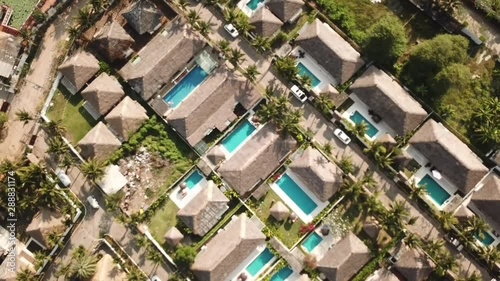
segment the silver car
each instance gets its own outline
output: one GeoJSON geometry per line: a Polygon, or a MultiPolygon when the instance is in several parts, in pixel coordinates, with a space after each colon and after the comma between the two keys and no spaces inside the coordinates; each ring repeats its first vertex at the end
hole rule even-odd
{"type": "Polygon", "coordinates": [[[351,141],[350,137],[344,132],[340,129],[338,128],[334,130],[334,135],[341,141],[345,144],[348,145],[351,141]]]}
{"type": "Polygon", "coordinates": [[[224,29],[234,38],[236,38],[239,34],[238,30],[230,23],[225,25],[224,24],[224,29]]]}
{"type": "Polygon", "coordinates": [[[297,85],[293,85],[291,88],[291,92],[297,99],[303,103],[307,100],[307,96],[306,95],[297,85]]]}

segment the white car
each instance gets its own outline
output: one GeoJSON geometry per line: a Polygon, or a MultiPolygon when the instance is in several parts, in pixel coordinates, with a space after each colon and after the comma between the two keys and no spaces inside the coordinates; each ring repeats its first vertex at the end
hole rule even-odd
{"type": "Polygon", "coordinates": [[[161,279],[156,275],[152,277],[151,280],[152,281],[161,281],[161,279]]]}
{"type": "Polygon", "coordinates": [[[340,129],[338,128],[334,130],[334,135],[345,144],[348,145],[351,141],[351,140],[347,134],[340,129]]]}
{"type": "Polygon", "coordinates": [[[99,209],[99,205],[96,199],[92,194],[91,196],[87,197],[87,200],[90,205],[95,209],[99,209]]]}
{"type": "Polygon", "coordinates": [[[59,170],[56,175],[65,187],[67,187],[71,185],[71,179],[63,172],[65,171],[59,170]]]}
{"type": "Polygon", "coordinates": [[[236,38],[239,34],[238,30],[230,23],[225,25],[224,24],[224,29],[234,38],[236,38]]]}
{"type": "Polygon", "coordinates": [[[306,95],[297,85],[293,85],[291,88],[291,92],[297,99],[303,103],[307,100],[307,96],[306,95]]]}

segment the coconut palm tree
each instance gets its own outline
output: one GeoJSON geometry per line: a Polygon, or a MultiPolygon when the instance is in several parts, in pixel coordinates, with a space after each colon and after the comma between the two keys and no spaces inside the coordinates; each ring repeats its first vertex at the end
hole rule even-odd
{"type": "Polygon", "coordinates": [[[443,250],[444,244],[444,240],[438,240],[430,239],[432,240],[427,240],[426,243],[423,244],[424,250],[432,257],[436,256],[437,255],[443,250]]]}
{"type": "Polygon", "coordinates": [[[300,119],[302,115],[302,111],[297,109],[298,110],[290,109],[289,107],[289,109],[285,111],[282,115],[275,119],[277,120],[279,130],[286,135],[287,134],[289,133],[294,134],[298,133],[298,126],[300,122],[300,119]]]}
{"type": "Polygon", "coordinates": [[[438,219],[442,225],[443,229],[448,230],[450,230],[454,225],[458,224],[458,220],[457,219],[451,212],[441,211],[440,211],[438,215],[438,219]]]}
{"type": "Polygon", "coordinates": [[[151,246],[150,246],[147,252],[146,257],[148,259],[153,262],[156,266],[162,263],[163,259],[163,255],[155,248],[151,246]]]}
{"type": "Polygon", "coordinates": [[[69,26],[67,29],[67,31],[71,40],[75,40],[79,36],[81,31],[80,27],[76,26],[69,26]]]}
{"type": "Polygon", "coordinates": [[[54,231],[50,232],[49,232],[47,236],[47,241],[50,248],[52,248],[56,246],[54,245],[59,245],[59,247],[62,247],[63,245],[63,243],[60,238],[62,237],[61,235],[54,231]]]}
{"type": "Polygon", "coordinates": [[[19,177],[20,181],[22,182],[24,187],[30,187],[37,186],[41,183],[46,182],[47,178],[46,177],[47,172],[46,171],[45,165],[42,163],[37,164],[31,163],[27,166],[26,166],[19,168],[16,172],[16,173],[19,177]]]}
{"type": "Polygon", "coordinates": [[[17,272],[16,277],[16,281],[31,281],[35,280],[35,276],[33,272],[28,268],[25,268],[17,272]]]}
{"type": "Polygon", "coordinates": [[[364,139],[365,137],[365,135],[368,129],[368,125],[366,122],[362,121],[360,122],[355,124],[353,130],[354,134],[360,138],[364,139]]]}
{"type": "Polygon", "coordinates": [[[212,27],[211,23],[206,21],[201,20],[197,22],[197,30],[205,37],[209,35],[212,31],[211,27],[212,27]]]}
{"type": "Polygon", "coordinates": [[[378,199],[376,195],[368,195],[359,205],[361,213],[360,216],[360,221],[365,221],[366,219],[369,215],[380,214],[383,210],[384,208],[382,204],[378,199]]]}
{"type": "Polygon", "coordinates": [[[361,199],[362,196],[361,196],[364,192],[361,181],[352,182],[350,181],[344,181],[341,185],[341,194],[344,196],[346,200],[348,200],[350,205],[358,203],[361,199]]]}
{"type": "Polygon", "coordinates": [[[127,276],[128,281],[141,281],[145,279],[145,278],[144,274],[136,267],[134,266],[129,269],[127,276]]]}
{"type": "Polygon", "coordinates": [[[286,57],[276,59],[275,64],[276,67],[279,72],[286,78],[290,80],[293,80],[297,77],[298,73],[298,69],[294,58],[288,56],[286,57]]]}
{"type": "Polygon", "coordinates": [[[500,251],[498,251],[498,249],[492,246],[484,246],[480,251],[480,256],[487,262],[490,267],[493,267],[496,263],[500,262],[500,251]]]}
{"type": "Polygon", "coordinates": [[[57,161],[64,155],[69,153],[69,148],[67,144],[63,141],[61,137],[57,136],[50,138],[47,143],[48,146],[47,153],[51,153],[55,155],[57,161]]]}
{"type": "Polygon", "coordinates": [[[224,39],[217,41],[217,45],[221,51],[224,55],[227,55],[230,49],[230,42],[224,39]]]}
{"type": "Polygon", "coordinates": [[[420,238],[413,233],[409,232],[403,240],[406,245],[411,248],[415,248],[419,246],[421,243],[420,238]]]}
{"type": "Polygon", "coordinates": [[[236,22],[241,16],[241,15],[238,11],[234,9],[226,8],[223,13],[224,14],[224,18],[230,23],[236,23],[236,22]]]}
{"type": "Polygon", "coordinates": [[[186,9],[189,4],[190,3],[186,0],[178,0],[177,3],[182,10],[186,10],[186,9]]]}
{"type": "Polygon", "coordinates": [[[207,8],[210,7],[215,6],[218,2],[218,0],[206,0],[203,2],[203,6],[207,8]]]}
{"type": "Polygon", "coordinates": [[[25,124],[32,120],[33,120],[33,118],[30,113],[25,110],[20,110],[15,113],[17,118],[17,120],[24,122],[25,124]]]}
{"type": "Polygon", "coordinates": [[[264,53],[270,49],[271,47],[271,41],[267,38],[266,38],[261,35],[257,35],[251,42],[251,45],[256,48],[259,53],[264,53]]]}
{"type": "Polygon", "coordinates": [[[85,177],[92,182],[96,182],[104,177],[105,173],[106,162],[99,160],[95,158],[91,158],[81,164],[80,168],[85,177]]]}
{"type": "Polygon", "coordinates": [[[248,37],[250,31],[255,28],[254,26],[249,23],[249,18],[245,16],[240,16],[236,18],[235,24],[237,28],[240,32],[242,34],[246,37],[248,37]]]}
{"type": "Polygon", "coordinates": [[[377,184],[377,183],[373,177],[374,172],[368,169],[364,172],[363,178],[362,176],[361,182],[364,183],[362,184],[369,188],[375,187],[377,184]]]}
{"type": "Polygon", "coordinates": [[[399,200],[390,204],[390,210],[383,215],[381,219],[385,228],[393,233],[397,233],[404,229],[404,221],[409,217],[409,212],[406,206],[404,201],[399,200]]]}
{"type": "Polygon", "coordinates": [[[187,22],[192,26],[196,28],[198,21],[200,21],[201,18],[198,12],[194,10],[189,10],[187,14],[186,15],[187,22]]]}
{"type": "Polygon", "coordinates": [[[44,124],[44,126],[48,131],[49,135],[63,135],[66,133],[66,129],[62,124],[62,120],[59,119],[59,120],[49,122],[44,124]]]}
{"type": "Polygon", "coordinates": [[[453,256],[452,256],[448,250],[444,251],[443,251],[435,257],[437,265],[436,268],[436,273],[441,276],[445,276],[448,271],[448,270],[452,270],[458,266],[457,259],[453,256]]]}
{"type": "Polygon", "coordinates": [[[91,5],[92,9],[94,12],[98,12],[102,9],[104,8],[104,4],[103,0],[90,0],[89,3],[91,5]]]}
{"type": "Polygon", "coordinates": [[[329,114],[330,110],[333,110],[335,106],[333,100],[331,100],[328,93],[321,93],[319,96],[314,99],[314,104],[320,111],[321,112],[326,115],[329,114]]]}
{"type": "Polygon", "coordinates": [[[332,155],[333,146],[332,145],[330,142],[326,142],[323,146],[322,148],[325,153],[329,155],[332,155]]]}
{"type": "Polygon", "coordinates": [[[247,67],[245,71],[245,76],[251,81],[255,81],[257,76],[261,74],[260,73],[258,70],[258,66],[257,68],[256,64],[252,64],[247,67]]]}
{"type": "Polygon", "coordinates": [[[356,169],[352,161],[352,159],[350,155],[343,155],[340,160],[336,163],[345,173],[349,174],[354,174],[354,173],[356,169]]]}
{"type": "Polygon", "coordinates": [[[77,279],[84,279],[92,277],[95,274],[98,260],[97,256],[85,250],[85,253],[80,253],[72,257],[70,271],[70,276],[71,276],[77,279]]]}
{"type": "Polygon", "coordinates": [[[422,197],[427,194],[426,184],[420,185],[419,186],[415,180],[412,180],[410,186],[411,188],[409,196],[410,199],[413,199],[417,197],[422,197]]]}
{"type": "Polygon", "coordinates": [[[465,276],[459,276],[457,280],[458,281],[480,281],[482,280],[481,275],[476,272],[478,271],[475,271],[470,274],[465,276]]]}
{"type": "Polygon", "coordinates": [[[78,14],[74,18],[78,25],[79,25],[80,29],[86,29],[91,22],[91,19],[93,15],[88,5],[87,5],[82,8],[78,10],[78,14]]]}
{"type": "Polygon", "coordinates": [[[302,75],[298,75],[296,78],[297,82],[303,86],[301,87],[307,88],[305,89],[310,89],[312,85],[312,80],[311,76],[304,74],[302,75]]]}
{"type": "Polygon", "coordinates": [[[484,236],[483,232],[484,232],[489,229],[489,227],[487,223],[481,218],[477,216],[473,216],[468,218],[465,224],[465,229],[466,236],[472,237],[476,235],[481,238],[485,237],[484,236]]]}
{"type": "Polygon", "coordinates": [[[235,67],[245,61],[244,53],[242,53],[240,49],[236,48],[232,48],[230,49],[229,60],[235,67]]]}
{"type": "Polygon", "coordinates": [[[41,182],[35,193],[37,201],[37,205],[40,206],[45,206],[51,208],[56,208],[59,202],[62,197],[62,192],[61,190],[56,188],[51,184],[46,182],[41,182]]]}
{"type": "Polygon", "coordinates": [[[149,247],[150,245],[150,240],[144,235],[143,235],[137,234],[139,235],[135,235],[136,243],[137,246],[142,247],[149,247]]]}
{"type": "Polygon", "coordinates": [[[63,168],[65,172],[74,164],[75,164],[75,160],[69,151],[67,152],[69,153],[64,153],[60,158],[58,162],[58,167],[63,168]]]}

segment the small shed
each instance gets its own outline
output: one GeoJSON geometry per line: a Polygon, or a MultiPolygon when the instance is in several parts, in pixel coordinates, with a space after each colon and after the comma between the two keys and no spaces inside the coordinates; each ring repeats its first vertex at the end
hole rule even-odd
{"type": "Polygon", "coordinates": [[[273,204],[270,210],[270,213],[276,220],[281,221],[282,221],[288,217],[290,213],[289,209],[280,201],[277,201],[277,202],[273,204]]]}
{"type": "Polygon", "coordinates": [[[123,188],[128,182],[125,176],[120,172],[120,168],[116,165],[108,165],[105,170],[105,174],[103,178],[99,181],[97,183],[104,193],[108,195],[114,194],[123,188]]]}
{"type": "Polygon", "coordinates": [[[169,229],[164,236],[165,242],[170,245],[175,246],[184,238],[183,234],[175,227],[173,227],[169,229]]]}

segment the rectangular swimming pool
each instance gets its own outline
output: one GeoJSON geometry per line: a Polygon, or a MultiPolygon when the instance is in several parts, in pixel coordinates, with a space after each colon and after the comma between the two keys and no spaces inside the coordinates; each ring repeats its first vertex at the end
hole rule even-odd
{"type": "Polygon", "coordinates": [[[312,252],[313,249],[323,240],[321,236],[315,232],[311,232],[313,233],[307,237],[303,242],[302,245],[308,252],[312,252]]]}
{"type": "Polygon", "coordinates": [[[488,246],[492,244],[495,240],[488,232],[484,231],[481,233],[483,234],[483,238],[476,234],[474,235],[483,245],[488,246]]]}
{"type": "Polygon", "coordinates": [[[274,256],[267,247],[263,252],[262,252],[248,265],[246,269],[248,273],[252,276],[254,276],[261,271],[264,267],[274,256]]]}
{"type": "Polygon", "coordinates": [[[199,170],[194,170],[184,181],[189,189],[191,189],[203,179],[203,175],[201,174],[199,170]]]}
{"type": "Polygon", "coordinates": [[[308,216],[315,208],[316,210],[317,205],[303,190],[287,173],[284,173],[281,178],[276,181],[276,185],[300,208],[308,216]]]}
{"type": "Polygon", "coordinates": [[[298,72],[298,73],[300,76],[305,75],[310,77],[312,82],[312,86],[315,87],[321,83],[321,81],[306,67],[300,62],[297,64],[298,72]]]}
{"type": "Polygon", "coordinates": [[[288,266],[285,267],[281,269],[273,275],[270,279],[270,281],[285,281],[293,272],[293,270],[288,266]]]}
{"type": "Polygon", "coordinates": [[[175,107],[179,105],[196,87],[202,83],[209,74],[203,70],[200,66],[197,65],[171,89],[167,93],[164,97],[164,101],[168,103],[170,107],[175,107]]]}
{"type": "Polygon", "coordinates": [[[371,123],[362,115],[357,111],[355,111],[350,117],[351,120],[356,124],[358,124],[362,122],[362,121],[367,124],[367,128],[366,133],[369,137],[373,137],[374,136],[379,132],[377,128],[371,123]]]}
{"type": "Polygon", "coordinates": [[[252,11],[257,9],[259,3],[261,3],[265,1],[263,0],[251,0],[246,4],[252,11]]]}
{"type": "Polygon", "coordinates": [[[222,142],[222,144],[226,150],[230,153],[232,153],[237,147],[241,145],[243,141],[247,138],[255,131],[256,127],[247,119],[245,119],[242,123],[235,128],[232,132],[230,132],[222,142]]]}
{"type": "Polygon", "coordinates": [[[427,193],[432,199],[434,201],[440,206],[449,198],[452,196],[436,182],[431,176],[427,174],[427,175],[422,178],[418,183],[419,186],[425,185],[425,187],[427,191],[427,193]]]}

